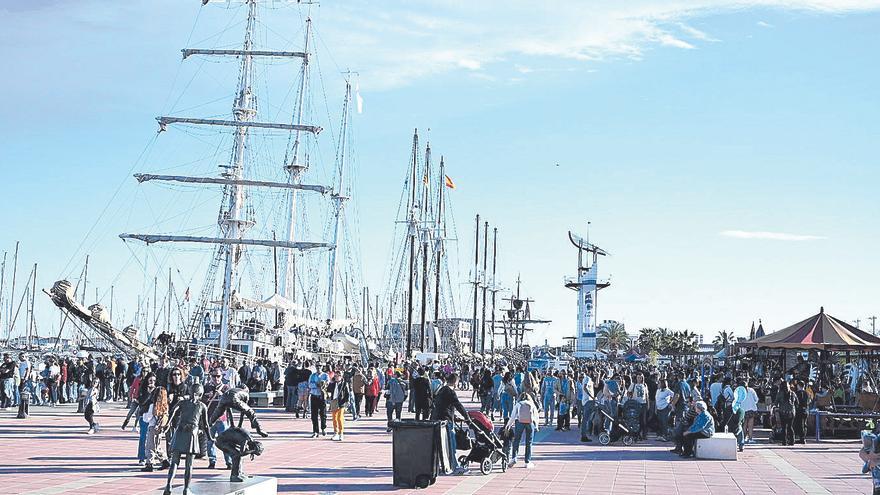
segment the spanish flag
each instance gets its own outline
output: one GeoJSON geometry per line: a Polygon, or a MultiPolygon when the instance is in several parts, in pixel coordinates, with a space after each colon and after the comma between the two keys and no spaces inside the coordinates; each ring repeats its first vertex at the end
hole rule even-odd
{"type": "Polygon", "coordinates": [[[455,184],[452,180],[447,174],[445,177],[445,186],[451,189],[455,189],[456,188],[455,184]]]}

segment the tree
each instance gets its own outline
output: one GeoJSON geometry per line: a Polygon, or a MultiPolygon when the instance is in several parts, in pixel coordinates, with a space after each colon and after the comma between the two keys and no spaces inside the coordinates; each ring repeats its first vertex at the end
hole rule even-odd
{"type": "Polygon", "coordinates": [[[616,351],[628,347],[629,339],[623,323],[616,322],[602,327],[598,333],[597,339],[600,348],[610,348],[616,351]]]}
{"type": "Polygon", "coordinates": [[[720,330],[712,342],[715,347],[716,352],[727,348],[735,343],[736,339],[732,332],[729,332],[725,330],[720,330]]]}
{"type": "Polygon", "coordinates": [[[640,330],[638,342],[639,347],[641,352],[647,354],[653,351],[658,351],[661,347],[661,335],[658,329],[650,328],[644,328],[640,330]]]}

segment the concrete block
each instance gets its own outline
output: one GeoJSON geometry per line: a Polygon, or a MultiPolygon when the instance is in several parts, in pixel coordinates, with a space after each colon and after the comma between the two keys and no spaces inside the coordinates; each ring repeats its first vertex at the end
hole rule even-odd
{"type": "Polygon", "coordinates": [[[726,460],[737,460],[737,444],[736,437],[731,433],[716,433],[709,439],[697,439],[695,452],[697,458],[705,459],[726,460]]]}

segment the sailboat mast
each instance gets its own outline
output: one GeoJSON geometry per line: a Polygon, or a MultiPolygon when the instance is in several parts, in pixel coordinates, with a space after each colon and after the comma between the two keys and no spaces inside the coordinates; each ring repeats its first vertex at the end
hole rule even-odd
{"type": "MultiPolygon", "coordinates": [[[[304,47],[304,54],[302,58],[301,79],[297,100],[297,105],[295,117],[295,124],[300,127],[303,123],[305,96],[308,90],[309,74],[309,46],[311,35],[311,18],[307,18],[306,23],[304,47]]],[[[283,274],[280,285],[280,294],[292,301],[296,302],[295,265],[295,250],[285,248],[283,260],[283,274]]],[[[294,132],[294,140],[291,152],[291,159],[285,167],[288,173],[288,184],[298,184],[307,168],[307,163],[300,163],[299,151],[302,131],[297,128],[294,132]]],[[[297,189],[290,189],[288,196],[289,206],[285,237],[288,242],[293,242],[296,234],[296,216],[298,193],[297,189]]]]}
{"type": "MultiPolygon", "coordinates": [[[[245,53],[242,57],[240,79],[233,111],[236,122],[247,122],[252,120],[256,112],[253,103],[253,95],[251,89],[253,56],[248,53],[253,47],[252,37],[256,19],[256,0],[248,0],[248,15],[244,46],[245,53]]],[[[230,338],[230,312],[232,288],[241,247],[231,244],[225,244],[225,261],[219,344],[220,349],[228,349],[230,338]]],[[[241,218],[244,192],[242,184],[232,184],[228,209],[221,223],[226,239],[239,239],[246,222],[241,218]]],[[[236,126],[231,174],[233,180],[242,180],[247,138],[249,131],[249,126],[236,126]]]]}
{"type": "Polygon", "coordinates": [[[420,348],[421,352],[426,352],[427,308],[428,266],[428,238],[430,233],[427,227],[428,216],[428,212],[430,201],[430,193],[429,186],[431,150],[430,143],[427,144],[424,165],[424,169],[422,173],[423,190],[420,204],[422,229],[420,229],[422,238],[421,246],[422,254],[421,299],[421,303],[420,348]]]}
{"type": "Polygon", "coordinates": [[[5,288],[5,276],[6,264],[7,252],[4,250],[2,265],[0,268],[0,328],[2,328],[2,317],[4,313],[3,300],[4,302],[3,295],[5,288]]]}
{"type": "Polygon", "coordinates": [[[171,317],[172,295],[173,291],[172,284],[172,270],[169,266],[168,279],[168,292],[167,299],[166,322],[166,332],[171,333],[171,317]]]}
{"type": "Polygon", "coordinates": [[[493,251],[492,274],[491,280],[492,284],[491,311],[491,326],[490,324],[492,338],[491,343],[491,350],[494,355],[495,349],[495,333],[496,315],[495,317],[496,309],[496,297],[498,290],[496,284],[497,251],[497,239],[498,229],[497,227],[493,229],[493,251]]]}
{"type": "Polygon", "coordinates": [[[487,287],[486,273],[487,275],[488,233],[489,222],[485,222],[484,226],[483,263],[483,267],[482,308],[481,331],[481,354],[485,354],[486,324],[487,287]]]}
{"type": "Polygon", "coordinates": [[[86,296],[87,283],[88,271],[89,259],[89,255],[86,255],[84,268],[83,273],[83,283],[82,290],[81,303],[84,307],[86,304],[86,299],[85,294],[86,296]]]}
{"type": "Polygon", "coordinates": [[[10,297],[10,311],[8,316],[7,341],[10,337],[14,326],[15,320],[11,310],[14,303],[17,272],[17,265],[20,241],[16,241],[16,244],[13,259],[13,270],[10,297]]]}
{"type": "Polygon", "coordinates": [[[477,322],[478,300],[479,274],[478,275],[479,263],[479,241],[480,219],[480,215],[476,214],[475,240],[474,275],[473,286],[474,284],[473,301],[473,310],[471,338],[471,350],[474,354],[476,351],[476,338],[477,322]]]}
{"type": "Polygon", "coordinates": [[[340,139],[340,149],[338,163],[338,178],[336,190],[332,197],[334,201],[334,219],[332,248],[329,254],[328,297],[326,314],[328,319],[335,319],[335,295],[336,281],[338,274],[338,260],[337,255],[339,251],[340,237],[340,228],[345,200],[349,198],[345,195],[345,174],[347,150],[348,130],[351,95],[351,81],[347,77],[345,97],[343,108],[343,118],[340,139]]]}
{"type": "MultiPolygon", "coordinates": [[[[445,183],[445,164],[444,159],[441,155],[438,191],[438,203],[437,216],[435,228],[435,245],[434,254],[436,258],[435,275],[434,321],[435,329],[439,324],[440,284],[441,274],[442,252],[442,239],[444,234],[442,231],[443,207],[445,183]]],[[[438,352],[438,347],[439,343],[435,333],[433,352],[438,352]]],[[[439,328],[437,333],[439,335],[439,328]]]]}
{"type": "Polygon", "coordinates": [[[37,265],[35,262],[33,270],[33,281],[31,293],[30,321],[30,325],[28,329],[27,344],[27,348],[29,351],[32,347],[32,339],[35,333],[36,327],[34,317],[35,298],[37,290],[36,291],[37,283],[36,281],[37,277],[37,265]]]}
{"type": "Polygon", "coordinates": [[[413,293],[414,289],[416,244],[417,240],[417,222],[415,215],[418,173],[418,132],[415,128],[413,139],[411,179],[411,197],[408,211],[409,219],[409,264],[406,325],[406,358],[410,359],[412,348],[413,293]]]}

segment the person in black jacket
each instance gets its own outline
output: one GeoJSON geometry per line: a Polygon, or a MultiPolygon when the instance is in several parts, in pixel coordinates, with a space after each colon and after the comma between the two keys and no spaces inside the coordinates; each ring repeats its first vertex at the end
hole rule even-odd
{"type": "Polygon", "coordinates": [[[780,378],[776,400],[779,410],[783,432],[783,445],[794,445],[794,432],[793,425],[796,411],[798,407],[798,398],[796,394],[785,380],[785,378],[780,378]]]}
{"type": "Polygon", "coordinates": [[[345,380],[341,370],[337,370],[334,374],[333,380],[328,387],[328,396],[331,398],[330,403],[330,410],[332,414],[332,421],[334,430],[333,441],[343,441],[344,437],[344,427],[345,420],[344,416],[351,396],[350,387],[349,383],[345,380]]]}
{"type": "Polygon", "coordinates": [[[453,474],[458,475],[463,475],[468,472],[468,468],[459,466],[456,456],[456,445],[454,420],[456,410],[470,425],[471,421],[466,410],[460,401],[455,391],[458,381],[458,377],[455,373],[451,373],[447,379],[446,383],[439,388],[434,398],[434,402],[431,419],[437,421],[446,421],[447,432],[449,440],[449,464],[453,469],[453,474]]]}
{"type": "Polygon", "coordinates": [[[802,380],[797,380],[797,389],[795,393],[797,398],[797,406],[795,410],[794,423],[794,432],[797,437],[797,443],[802,444],[806,443],[805,439],[807,431],[807,427],[806,423],[808,408],[810,401],[809,396],[805,389],[805,382],[802,380]]]}
{"type": "Polygon", "coordinates": [[[425,369],[420,367],[417,372],[417,376],[412,381],[411,389],[416,420],[427,420],[431,412],[432,400],[432,395],[430,386],[430,382],[427,377],[425,369]]]}

